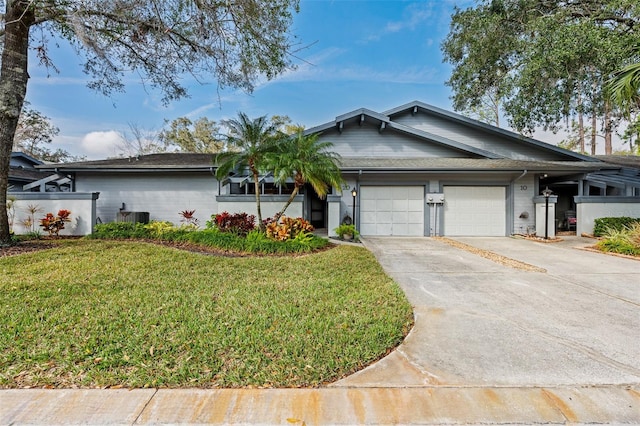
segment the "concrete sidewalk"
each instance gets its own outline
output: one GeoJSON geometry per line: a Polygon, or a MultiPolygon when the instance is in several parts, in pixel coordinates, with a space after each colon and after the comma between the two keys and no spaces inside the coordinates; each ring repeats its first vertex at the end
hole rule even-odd
{"type": "Polygon", "coordinates": [[[355,374],[321,389],[224,389],[0,390],[0,424],[272,424],[289,425],[340,424],[636,424],[640,425],[640,290],[638,286],[639,261],[575,250],[574,246],[589,243],[578,238],[558,244],[543,244],[507,238],[460,238],[462,242],[547,269],[546,273],[517,271],[430,238],[382,238],[365,240],[365,245],[375,254],[387,272],[401,285],[415,309],[416,325],[403,344],[384,359],[355,374]]]}
{"type": "Polygon", "coordinates": [[[320,389],[226,390],[157,390],[153,389],[117,390],[5,390],[0,392],[2,410],[0,421],[3,425],[33,424],[68,425],[77,424],[110,425],[154,424],[271,425],[301,425],[334,424],[338,425],[439,424],[640,424],[640,389],[636,387],[540,388],[458,388],[438,387],[382,388],[324,388],[320,389]]]}

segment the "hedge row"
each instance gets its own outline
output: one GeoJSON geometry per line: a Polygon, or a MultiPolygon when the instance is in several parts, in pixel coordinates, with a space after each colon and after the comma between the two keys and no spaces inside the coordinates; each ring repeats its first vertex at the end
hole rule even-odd
{"type": "Polygon", "coordinates": [[[173,227],[169,222],[153,222],[149,224],[115,222],[103,224],[98,224],[90,238],[105,239],[151,239],[165,241],[183,242],[196,244],[237,253],[274,254],[307,253],[321,249],[330,244],[327,240],[309,233],[300,233],[295,238],[284,241],[275,241],[270,239],[263,233],[256,230],[250,232],[246,235],[239,235],[214,229],[196,230],[190,226],[173,227]]]}
{"type": "Polygon", "coordinates": [[[640,218],[622,217],[607,217],[605,218],[601,218],[595,219],[594,232],[594,236],[599,237],[604,235],[609,230],[623,231],[621,230],[632,227],[636,223],[640,223],[640,218]]]}

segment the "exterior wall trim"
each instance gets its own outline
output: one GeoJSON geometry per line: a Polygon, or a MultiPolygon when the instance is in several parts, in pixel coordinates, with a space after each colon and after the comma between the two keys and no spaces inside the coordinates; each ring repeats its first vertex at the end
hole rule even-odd
{"type": "Polygon", "coordinates": [[[640,204],[640,197],[612,196],[574,196],[574,200],[576,204],[587,203],[636,203],[640,204]]]}

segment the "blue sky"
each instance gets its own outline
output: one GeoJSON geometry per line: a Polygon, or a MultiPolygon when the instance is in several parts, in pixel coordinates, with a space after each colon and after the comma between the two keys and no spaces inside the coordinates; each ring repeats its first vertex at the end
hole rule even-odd
{"type": "Polygon", "coordinates": [[[442,62],[440,43],[448,32],[450,19],[454,6],[465,8],[473,4],[472,0],[380,1],[334,0],[301,0],[300,12],[295,18],[292,32],[298,36],[300,45],[309,47],[298,52],[297,68],[271,81],[260,81],[252,94],[230,89],[219,91],[214,79],[203,85],[195,83],[189,86],[190,98],[163,107],[160,93],[146,90],[134,75],[127,78],[126,92],[108,98],[87,88],[88,77],[82,73],[81,60],[65,44],[50,49],[60,73],[48,72],[32,60],[27,98],[33,108],[47,115],[60,130],[53,147],[60,147],[74,154],[96,159],[115,155],[119,134],[127,131],[131,122],[142,129],[160,130],[165,120],[185,116],[193,119],[204,116],[217,121],[234,116],[241,110],[251,117],[266,115],[287,115],[296,123],[311,127],[328,122],[337,116],[362,107],[382,111],[416,100],[451,110],[450,90],[445,84],[451,68],[442,62]]]}

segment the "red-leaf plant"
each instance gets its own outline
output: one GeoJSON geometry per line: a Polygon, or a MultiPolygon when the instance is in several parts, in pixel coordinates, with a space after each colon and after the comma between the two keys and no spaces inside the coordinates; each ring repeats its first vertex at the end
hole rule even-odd
{"type": "Polygon", "coordinates": [[[58,236],[60,231],[65,228],[65,222],[70,222],[71,211],[63,209],[58,211],[57,216],[54,216],[53,213],[47,213],[44,218],[40,219],[40,225],[43,229],[49,233],[49,236],[58,236]]]}

